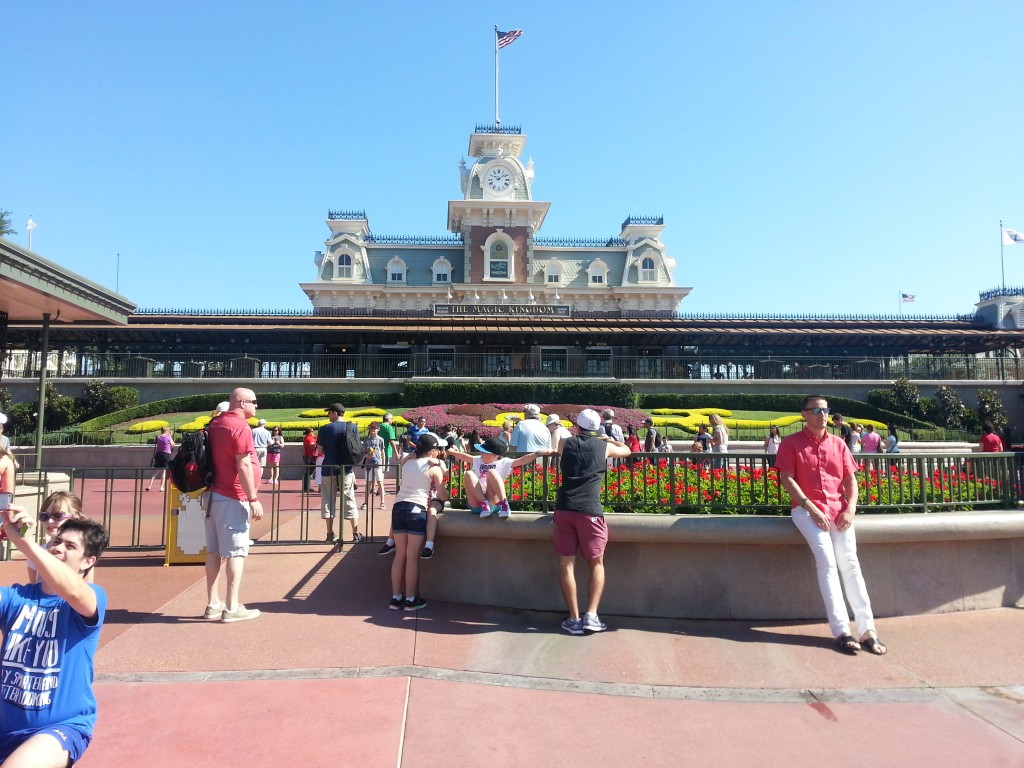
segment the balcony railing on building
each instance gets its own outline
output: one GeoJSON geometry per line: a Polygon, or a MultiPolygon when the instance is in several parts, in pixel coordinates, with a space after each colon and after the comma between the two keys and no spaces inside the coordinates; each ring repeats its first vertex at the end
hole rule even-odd
{"type": "MultiPolygon", "coordinates": [[[[920,380],[1015,380],[1024,377],[1019,357],[979,357],[968,355],[890,357],[685,355],[613,356],[609,349],[540,346],[521,353],[505,347],[480,353],[466,353],[434,348],[373,354],[278,354],[273,352],[181,354],[141,353],[49,353],[46,362],[48,378],[101,378],[355,379],[405,379],[417,377],[522,377],[644,379],[758,380],[798,379],[817,380],[890,380],[901,377],[920,380]]],[[[38,378],[40,366],[40,354],[13,350],[3,364],[2,377],[8,379],[38,378]]]]}

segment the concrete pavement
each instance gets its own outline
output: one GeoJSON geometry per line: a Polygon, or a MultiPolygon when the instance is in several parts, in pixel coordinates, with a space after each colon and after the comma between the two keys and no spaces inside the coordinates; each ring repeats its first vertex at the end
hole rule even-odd
{"type": "MultiPolygon", "coordinates": [[[[825,623],[646,620],[605,616],[609,632],[577,638],[558,631],[562,615],[436,603],[413,615],[387,610],[389,558],[376,555],[379,544],[367,542],[339,553],[326,545],[255,547],[243,582],[243,601],[265,612],[258,620],[228,626],[201,620],[205,590],[201,566],[162,567],[163,554],[111,552],[102,559],[96,580],[108,590],[110,608],[96,661],[100,724],[81,766],[383,766],[650,765],[811,767],[843,762],[860,766],[1024,766],[1024,610],[1007,609],[879,620],[879,631],[891,650],[886,657],[847,657],[834,650],[825,623]]],[[[0,562],[2,583],[23,579],[24,563],[0,562]]]]}

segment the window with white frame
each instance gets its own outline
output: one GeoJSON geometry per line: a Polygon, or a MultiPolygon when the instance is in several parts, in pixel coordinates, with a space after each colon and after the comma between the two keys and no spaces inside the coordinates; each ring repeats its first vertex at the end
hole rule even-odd
{"type": "Polygon", "coordinates": [[[447,259],[443,258],[439,258],[434,263],[432,267],[433,279],[433,283],[450,283],[451,265],[447,259]]]}
{"type": "Polygon", "coordinates": [[[656,279],[656,275],[655,262],[653,258],[647,257],[641,261],[640,278],[640,282],[654,282],[656,279]]]}
{"type": "Polygon", "coordinates": [[[605,283],[608,269],[606,264],[602,260],[597,259],[588,266],[588,282],[592,285],[600,285],[605,283]]]}
{"type": "Polygon", "coordinates": [[[513,252],[514,245],[510,237],[499,232],[491,235],[484,244],[485,263],[484,268],[484,280],[511,281],[515,278],[513,252]]]}
{"type": "Polygon", "coordinates": [[[337,276],[341,279],[352,279],[352,257],[347,254],[341,254],[338,258],[338,263],[337,276]]]}
{"type": "Polygon", "coordinates": [[[557,285],[561,283],[562,268],[559,262],[552,260],[545,265],[545,283],[553,285],[557,285]]]}
{"type": "Polygon", "coordinates": [[[387,281],[391,283],[406,282],[407,267],[404,261],[398,257],[394,257],[388,262],[387,269],[387,281]]]}

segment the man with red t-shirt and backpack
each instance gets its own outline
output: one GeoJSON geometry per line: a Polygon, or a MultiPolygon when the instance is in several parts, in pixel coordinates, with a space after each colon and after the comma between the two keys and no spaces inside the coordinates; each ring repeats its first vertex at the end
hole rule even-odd
{"type": "Polygon", "coordinates": [[[255,417],[257,400],[252,390],[237,387],[231,394],[228,411],[210,422],[207,429],[210,454],[213,470],[213,479],[208,489],[210,493],[206,523],[207,553],[206,568],[208,602],[204,618],[229,623],[255,619],[261,614],[259,610],[247,608],[238,601],[244,563],[250,544],[249,527],[250,519],[259,520],[264,514],[257,494],[257,482],[260,472],[248,419],[255,417]],[[219,596],[219,581],[222,567],[226,574],[226,598],[223,602],[219,596]]]}

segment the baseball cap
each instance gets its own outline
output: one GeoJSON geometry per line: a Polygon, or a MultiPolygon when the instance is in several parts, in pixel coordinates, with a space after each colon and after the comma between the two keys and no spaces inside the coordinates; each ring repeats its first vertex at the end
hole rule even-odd
{"type": "Polygon", "coordinates": [[[334,403],[327,407],[328,414],[329,413],[333,412],[339,415],[344,415],[345,411],[344,405],[340,403],[334,403]]]}
{"type": "Polygon", "coordinates": [[[417,441],[418,448],[422,450],[426,450],[443,447],[438,437],[435,434],[427,432],[420,436],[417,441]]]}
{"type": "Polygon", "coordinates": [[[436,447],[441,448],[445,448],[449,445],[447,440],[432,432],[428,432],[420,438],[427,436],[433,437],[436,443],[436,447]]]}
{"type": "Polygon", "coordinates": [[[580,429],[587,431],[595,431],[601,426],[601,417],[594,409],[584,409],[577,417],[576,422],[580,429]]]}
{"type": "Polygon", "coordinates": [[[556,424],[561,424],[561,420],[558,414],[551,414],[547,416],[546,423],[547,425],[556,424]]]}
{"type": "Polygon", "coordinates": [[[228,411],[230,407],[229,401],[222,401],[218,403],[215,409],[217,411],[223,413],[228,411]]]}
{"type": "Polygon", "coordinates": [[[474,445],[474,449],[482,453],[494,454],[502,457],[506,451],[506,445],[495,437],[488,437],[479,444],[474,445]]]}

